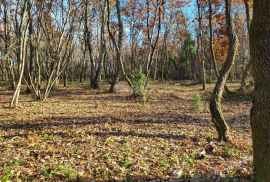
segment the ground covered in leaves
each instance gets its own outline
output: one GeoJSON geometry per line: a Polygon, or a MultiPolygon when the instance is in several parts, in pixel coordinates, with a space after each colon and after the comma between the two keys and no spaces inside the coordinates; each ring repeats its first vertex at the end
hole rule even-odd
{"type": "Polygon", "coordinates": [[[210,87],[206,92],[202,91],[200,85],[168,84],[153,84],[148,91],[148,101],[144,106],[131,96],[131,92],[125,84],[120,84],[118,93],[112,94],[105,92],[109,85],[103,85],[100,91],[89,90],[85,85],[78,85],[63,89],[58,89],[52,92],[51,97],[45,102],[33,101],[32,95],[22,94],[19,108],[13,109],[8,108],[8,103],[13,92],[2,89],[0,93],[0,181],[96,181],[246,181],[251,181],[252,167],[251,132],[249,125],[249,112],[251,105],[250,98],[237,95],[225,96],[223,110],[231,128],[231,143],[221,145],[213,140],[216,136],[215,131],[211,123],[207,100],[210,96],[210,87]]]}

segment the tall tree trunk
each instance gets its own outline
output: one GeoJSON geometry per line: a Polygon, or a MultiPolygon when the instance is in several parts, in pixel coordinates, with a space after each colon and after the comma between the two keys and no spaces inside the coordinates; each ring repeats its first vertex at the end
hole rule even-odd
{"type": "Polygon", "coordinates": [[[11,39],[10,33],[10,29],[9,10],[8,12],[9,8],[8,3],[9,2],[5,1],[3,3],[4,8],[3,13],[4,33],[4,39],[5,43],[4,52],[5,56],[7,56],[7,65],[6,70],[8,75],[9,81],[8,86],[9,86],[13,89],[15,89],[16,86],[13,62],[11,58],[10,60],[9,52],[11,52],[9,47],[11,43],[10,41],[11,39]]]}
{"type": "MultiPolygon", "coordinates": [[[[217,62],[215,56],[213,45],[213,35],[212,18],[213,13],[212,10],[212,0],[208,0],[209,12],[209,42],[210,46],[209,44],[210,52],[210,57],[212,61],[213,65],[216,78],[218,79],[219,75],[219,71],[217,66],[217,62]]],[[[229,94],[232,94],[233,92],[229,90],[229,89],[225,83],[225,88],[224,86],[225,91],[229,94]]]]}
{"type": "MultiPolygon", "coordinates": [[[[16,28],[18,28],[17,32],[18,44],[17,54],[18,70],[18,80],[10,103],[10,107],[14,107],[18,106],[19,97],[21,88],[21,85],[24,73],[25,66],[26,52],[26,46],[28,35],[27,36],[27,31],[29,27],[29,21],[26,20],[26,14],[27,8],[29,8],[27,4],[27,1],[25,0],[23,6],[22,10],[22,14],[20,22],[20,25],[16,28]],[[26,27],[25,25],[26,23],[26,27]]],[[[15,20],[18,21],[18,19],[15,20]]]]}
{"type": "Polygon", "coordinates": [[[111,40],[113,43],[116,54],[116,61],[115,74],[109,91],[112,93],[113,93],[117,90],[115,88],[120,78],[121,74],[121,72],[130,87],[132,88],[132,83],[130,79],[126,73],[125,70],[124,64],[122,58],[122,46],[124,33],[124,29],[122,15],[120,3],[120,0],[116,0],[115,4],[117,12],[118,28],[118,40],[115,38],[111,30],[110,19],[111,18],[110,5],[109,0],[107,0],[107,15],[108,13],[107,27],[109,34],[109,36],[111,40]]]}
{"type": "Polygon", "coordinates": [[[149,43],[149,49],[147,61],[146,66],[146,80],[145,84],[144,89],[147,87],[151,70],[154,57],[156,53],[157,45],[158,47],[158,42],[160,37],[162,16],[164,12],[163,13],[162,9],[166,1],[162,0],[159,3],[157,0],[157,4],[154,15],[154,25],[151,30],[150,21],[150,2],[152,2],[148,0],[146,1],[147,9],[147,23],[146,21],[147,27],[147,35],[149,43]],[[155,37],[154,34],[155,30],[154,32],[156,25],[157,27],[157,34],[155,37]],[[157,21],[157,26],[156,24],[157,21]]]}
{"type": "Polygon", "coordinates": [[[88,21],[89,21],[88,18],[90,12],[89,11],[89,1],[87,0],[85,0],[84,3],[85,8],[84,13],[84,27],[85,43],[86,47],[87,47],[90,59],[90,88],[95,89],[96,89],[95,78],[96,71],[95,66],[94,58],[93,53],[92,40],[92,32],[91,25],[89,28],[88,21]]]}
{"type": "Polygon", "coordinates": [[[19,76],[13,96],[10,103],[10,107],[14,107],[18,106],[19,97],[20,93],[21,85],[23,77],[25,66],[25,62],[26,54],[25,56],[26,50],[26,42],[27,38],[26,37],[26,33],[19,39],[21,39],[20,42],[21,42],[20,45],[19,57],[20,61],[19,68],[19,76]]]}
{"type": "Polygon", "coordinates": [[[214,71],[217,79],[219,76],[219,75],[216,61],[214,52],[213,43],[213,35],[212,20],[212,0],[208,0],[209,10],[209,41],[210,57],[213,64],[214,70],[214,71]]]}
{"type": "MultiPolygon", "coordinates": [[[[246,93],[246,89],[248,85],[248,83],[246,83],[247,78],[252,75],[250,75],[251,65],[251,59],[249,59],[247,64],[245,68],[244,72],[241,79],[240,86],[241,84],[239,91],[243,93],[246,93]]],[[[248,33],[250,34],[250,13],[248,1],[250,0],[244,0],[246,16],[246,21],[248,33]]]]}
{"type": "Polygon", "coordinates": [[[202,39],[202,18],[201,9],[201,5],[199,1],[200,0],[196,0],[197,4],[198,14],[198,21],[199,25],[198,36],[198,46],[197,44],[198,48],[197,55],[198,60],[201,64],[201,82],[203,86],[203,90],[207,89],[206,88],[206,84],[205,67],[205,62],[201,55],[202,55],[202,44],[203,46],[202,39]]]}
{"type": "Polygon", "coordinates": [[[225,84],[235,60],[235,52],[237,51],[238,47],[238,40],[235,31],[234,31],[231,19],[231,0],[225,0],[225,4],[226,22],[227,32],[229,40],[229,44],[228,53],[226,60],[222,68],[217,82],[211,97],[210,102],[210,108],[212,119],[212,121],[214,124],[218,133],[218,140],[221,141],[228,141],[229,133],[229,127],[226,122],[222,112],[221,103],[222,96],[224,91],[225,84]]]}
{"type": "Polygon", "coordinates": [[[255,178],[255,181],[262,182],[270,182],[270,115],[270,49],[270,0],[254,0],[254,10],[253,19],[251,24],[250,35],[250,45],[252,65],[252,70],[254,75],[255,83],[253,106],[251,112],[251,124],[252,130],[253,150],[255,178]]]}
{"type": "MultiPolygon", "coordinates": [[[[26,63],[26,68],[28,68],[24,71],[26,71],[26,77],[25,75],[27,82],[26,93],[31,93],[31,86],[30,82],[31,82],[30,80],[33,75],[33,71],[34,55],[34,48],[32,39],[33,39],[32,37],[34,33],[33,22],[32,18],[30,18],[29,23],[29,38],[30,36],[29,41],[29,45],[30,43],[29,48],[30,46],[29,51],[30,52],[29,59],[29,65],[28,67],[26,63]]],[[[32,17],[31,10],[32,9],[28,8],[28,17],[32,17]]],[[[30,1],[26,2],[28,3],[28,7],[32,6],[31,5],[30,1]]]]}
{"type": "Polygon", "coordinates": [[[101,73],[103,66],[104,60],[106,56],[106,52],[105,35],[105,15],[106,3],[100,5],[100,15],[101,22],[100,35],[100,45],[99,56],[98,65],[95,76],[93,81],[95,90],[100,88],[101,75],[101,73]]]}

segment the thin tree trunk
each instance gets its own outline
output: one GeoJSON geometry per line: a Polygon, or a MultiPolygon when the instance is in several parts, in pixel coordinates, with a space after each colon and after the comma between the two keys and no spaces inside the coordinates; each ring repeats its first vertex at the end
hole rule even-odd
{"type": "Polygon", "coordinates": [[[235,31],[234,31],[231,19],[231,0],[225,0],[226,23],[227,28],[227,32],[229,40],[229,44],[228,53],[226,60],[222,68],[215,87],[210,100],[210,108],[212,119],[212,121],[214,124],[218,133],[218,140],[221,141],[228,141],[229,139],[229,127],[226,122],[222,112],[221,103],[222,96],[224,91],[225,84],[234,63],[235,59],[235,54],[238,48],[238,40],[235,31]]]}
{"type": "MultiPolygon", "coordinates": [[[[29,23],[29,38],[30,36],[29,45],[30,43],[29,48],[30,46],[29,51],[30,52],[29,59],[29,65],[28,67],[26,63],[26,76],[25,76],[27,80],[27,84],[26,93],[31,93],[31,87],[30,80],[31,78],[29,77],[33,76],[33,68],[34,52],[34,48],[33,44],[32,37],[34,33],[33,25],[33,21],[32,18],[30,18],[29,23]]],[[[32,9],[28,8],[28,17],[32,17],[31,10],[32,9]]],[[[32,6],[31,5],[30,1],[26,2],[28,3],[28,7],[32,6]]]]}
{"type": "Polygon", "coordinates": [[[17,107],[18,105],[19,98],[21,87],[21,85],[24,73],[25,66],[26,52],[26,47],[27,37],[28,39],[27,31],[29,27],[29,20],[27,23],[26,18],[26,14],[27,8],[30,8],[27,5],[27,1],[25,0],[24,3],[22,10],[22,15],[20,24],[21,25],[16,28],[20,28],[17,31],[18,40],[19,38],[18,45],[17,53],[18,71],[18,80],[10,103],[10,107],[17,107]],[[25,28],[25,24],[26,22],[26,26],[25,28]]]}
{"type": "Polygon", "coordinates": [[[251,125],[252,129],[253,151],[254,163],[253,161],[255,176],[255,181],[262,182],[270,182],[270,115],[270,49],[270,0],[254,0],[254,10],[253,19],[251,24],[250,35],[250,45],[252,65],[252,70],[254,75],[255,83],[253,106],[251,112],[251,125]]]}
{"type": "MultiPolygon", "coordinates": [[[[240,82],[240,87],[239,91],[243,93],[246,93],[247,89],[248,83],[246,83],[247,78],[252,75],[250,75],[251,65],[251,59],[249,59],[247,64],[246,66],[240,82]]],[[[244,0],[246,15],[246,22],[247,26],[248,34],[250,34],[250,13],[248,1],[250,0],[244,0]]]]}
{"type": "Polygon", "coordinates": [[[94,76],[93,84],[95,89],[99,89],[100,87],[101,76],[101,72],[103,67],[104,60],[106,56],[106,52],[105,35],[105,15],[106,3],[105,3],[101,5],[100,9],[101,13],[100,17],[101,21],[100,38],[100,47],[99,54],[98,67],[96,71],[95,78],[94,76]]]}
{"type": "MultiPolygon", "coordinates": [[[[212,61],[213,65],[216,78],[218,79],[219,75],[219,71],[217,66],[217,62],[215,56],[213,45],[213,33],[212,18],[213,14],[212,9],[212,0],[208,0],[209,10],[209,42],[210,46],[209,44],[210,52],[210,58],[212,61]]],[[[225,90],[228,94],[232,94],[233,92],[229,90],[228,86],[226,84],[224,88],[225,90]]]]}
{"type": "Polygon", "coordinates": [[[120,0],[116,0],[115,6],[116,6],[117,13],[118,27],[118,40],[117,42],[111,30],[110,19],[111,17],[110,6],[109,0],[107,0],[107,12],[108,14],[107,27],[111,41],[113,42],[114,48],[116,52],[116,67],[115,74],[113,80],[111,84],[110,92],[113,93],[116,91],[115,87],[120,78],[121,74],[121,72],[130,87],[132,88],[132,83],[130,79],[126,73],[125,70],[124,64],[122,58],[122,46],[124,31],[122,15],[120,4],[120,0]]]}
{"type": "Polygon", "coordinates": [[[219,72],[217,66],[216,60],[214,52],[213,43],[213,35],[212,20],[212,0],[208,0],[209,10],[209,42],[210,46],[209,44],[210,52],[210,57],[212,61],[213,65],[216,78],[220,77],[219,76],[219,72]]]}
{"type": "Polygon", "coordinates": [[[94,81],[96,72],[95,68],[93,52],[93,49],[91,41],[92,37],[92,31],[91,27],[88,26],[88,17],[90,12],[89,11],[89,1],[85,0],[85,8],[84,15],[85,31],[84,29],[86,47],[88,48],[88,51],[90,59],[90,88],[95,89],[96,89],[96,86],[94,81]]]}
{"type": "Polygon", "coordinates": [[[86,49],[87,51],[86,47],[83,51],[83,56],[81,62],[81,67],[80,78],[80,82],[81,84],[84,80],[84,76],[86,69],[86,49]]]}
{"type": "Polygon", "coordinates": [[[150,47],[150,49],[148,55],[146,66],[146,80],[144,88],[145,90],[147,86],[150,74],[153,60],[156,53],[156,50],[160,36],[161,27],[162,15],[164,13],[162,10],[163,5],[164,7],[165,1],[163,0],[159,2],[158,2],[154,15],[154,26],[151,31],[150,28],[150,4],[148,3],[152,2],[148,0],[146,1],[147,7],[147,35],[150,47]],[[156,19],[157,21],[157,33],[156,37],[154,35],[153,37],[154,30],[156,26],[156,19]],[[155,37],[155,41],[154,38],[154,36],[155,37]]]}
{"type": "Polygon", "coordinates": [[[203,86],[203,90],[207,89],[206,88],[206,84],[205,67],[205,63],[204,58],[203,60],[201,56],[202,52],[202,21],[201,23],[202,19],[201,10],[201,5],[199,1],[200,0],[196,0],[197,4],[198,14],[198,21],[199,25],[198,36],[198,46],[197,44],[198,48],[197,55],[198,60],[201,64],[201,82],[203,86]]]}

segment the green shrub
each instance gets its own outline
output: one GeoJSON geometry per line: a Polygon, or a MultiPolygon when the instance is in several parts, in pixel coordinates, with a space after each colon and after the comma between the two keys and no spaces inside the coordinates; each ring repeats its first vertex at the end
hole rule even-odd
{"type": "Polygon", "coordinates": [[[190,156],[186,154],[185,153],[185,157],[182,163],[182,168],[181,177],[186,177],[190,176],[190,172],[193,167],[194,169],[194,164],[195,166],[196,162],[194,158],[196,157],[197,152],[193,152],[190,156]]]}
{"type": "Polygon", "coordinates": [[[147,100],[147,98],[145,90],[145,86],[147,79],[147,78],[142,68],[140,66],[140,68],[136,70],[133,76],[132,82],[133,86],[133,94],[137,97],[139,97],[144,104],[147,100]]]}
{"type": "Polygon", "coordinates": [[[49,178],[54,175],[60,175],[64,177],[65,179],[70,180],[77,176],[78,175],[78,171],[74,168],[68,164],[64,163],[66,164],[61,164],[54,168],[49,168],[51,167],[45,166],[43,167],[42,170],[43,175],[47,178],[49,178]]]}
{"type": "Polygon", "coordinates": [[[215,138],[214,134],[209,130],[206,132],[206,138],[207,140],[211,140],[215,138]]]}
{"type": "Polygon", "coordinates": [[[95,109],[100,109],[101,107],[100,103],[96,101],[95,102],[95,107],[94,105],[95,109]]]}
{"type": "Polygon", "coordinates": [[[15,159],[11,159],[13,160],[10,160],[8,164],[4,169],[4,171],[5,171],[3,176],[0,176],[0,181],[3,182],[15,181],[19,181],[19,176],[16,176],[18,175],[13,172],[15,172],[14,168],[24,163],[26,161],[15,159]]]}
{"type": "Polygon", "coordinates": [[[63,165],[59,165],[57,169],[57,171],[59,171],[66,179],[70,180],[75,177],[77,176],[78,172],[75,168],[73,168],[68,164],[61,164],[63,165]]]}
{"type": "Polygon", "coordinates": [[[0,142],[4,142],[5,139],[4,138],[3,134],[0,133],[0,142]]]}
{"type": "Polygon", "coordinates": [[[121,168],[126,169],[132,166],[133,164],[133,162],[131,156],[131,149],[127,147],[125,150],[124,155],[123,153],[123,157],[121,161],[120,166],[121,168]]]}
{"type": "Polygon", "coordinates": [[[161,160],[160,159],[159,164],[160,169],[165,170],[169,168],[171,166],[165,161],[161,160]]]}
{"type": "Polygon", "coordinates": [[[197,111],[201,110],[203,106],[203,102],[201,96],[199,95],[195,95],[194,98],[194,109],[197,111]]]}
{"type": "Polygon", "coordinates": [[[235,149],[231,147],[225,146],[224,146],[221,148],[225,155],[229,157],[233,157],[236,156],[235,149]]]}

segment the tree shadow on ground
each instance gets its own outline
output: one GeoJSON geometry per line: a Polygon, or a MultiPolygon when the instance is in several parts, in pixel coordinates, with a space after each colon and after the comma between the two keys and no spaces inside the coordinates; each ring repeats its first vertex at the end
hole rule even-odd
{"type": "Polygon", "coordinates": [[[250,120],[250,116],[248,115],[240,115],[242,116],[232,117],[227,121],[232,128],[235,129],[241,130],[248,131],[251,129],[250,120]]]}
{"type": "Polygon", "coordinates": [[[65,117],[61,116],[45,117],[41,119],[37,120],[33,120],[27,121],[21,120],[17,121],[11,120],[5,120],[1,122],[0,126],[0,130],[16,129],[33,130],[31,129],[38,130],[60,127],[68,127],[94,125],[109,123],[113,124],[114,123],[140,124],[152,123],[159,124],[182,124],[180,123],[191,124],[206,125],[208,122],[208,120],[199,118],[189,115],[185,114],[165,113],[143,114],[135,113],[127,113],[124,118],[126,119],[117,117],[111,116],[87,117],[65,117]]]}
{"type": "MultiPolygon", "coordinates": [[[[12,130],[14,134],[15,130],[27,132],[32,131],[36,132],[41,131],[46,131],[51,130],[53,135],[58,135],[62,137],[68,137],[68,134],[63,132],[57,133],[52,132],[56,129],[58,131],[62,129],[64,130],[70,128],[85,128],[86,126],[90,126],[101,125],[101,129],[104,124],[116,125],[120,123],[124,123],[132,125],[141,125],[144,127],[151,126],[151,124],[163,124],[167,125],[178,124],[186,123],[185,124],[202,126],[206,125],[207,121],[202,119],[191,117],[193,116],[168,113],[148,114],[128,113],[127,116],[132,119],[126,119],[109,116],[91,117],[65,117],[61,116],[57,117],[45,117],[40,120],[22,121],[16,121],[6,120],[1,122],[0,127],[0,131],[3,130],[5,131],[12,130]]],[[[92,135],[100,137],[117,136],[122,136],[127,137],[127,136],[147,138],[177,139],[178,140],[184,139],[187,137],[184,135],[179,135],[167,133],[157,133],[153,134],[149,133],[137,133],[133,131],[123,131],[119,130],[113,131],[112,130],[106,131],[107,130],[98,132],[94,131],[92,132],[88,130],[85,132],[89,135],[92,135]]],[[[16,137],[16,135],[11,136],[5,136],[8,138],[16,137]]]]}
{"type": "Polygon", "coordinates": [[[210,177],[188,177],[174,178],[166,179],[158,177],[159,176],[150,178],[147,176],[129,176],[128,174],[125,180],[96,180],[92,178],[87,178],[82,177],[74,180],[71,181],[73,182],[87,182],[91,181],[100,182],[120,182],[118,181],[127,182],[127,181],[134,182],[225,182],[229,181],[240,182],[248,182],[252,181],[252,176],[240,176],[222,177],[217,174],[209,174],[210,177]]]}
{"type": "Polygon", "coordinates": [[[125,132],[85,132],[89,135],[92,135],[100,137],[106,137],[113,136],[120,137],[118,136],[125,137],[129,137],[127,136],[133,137],[150,138],[155,138],[170,139],[181,140],[186,139],[186,137],[185,135],[181,135],[165,134],[153,134],[143,133],[125,132]]]}

